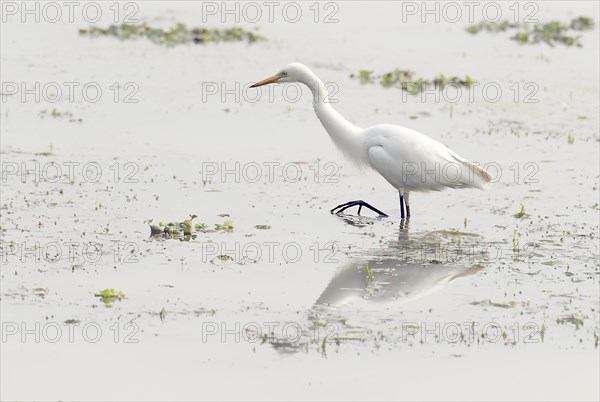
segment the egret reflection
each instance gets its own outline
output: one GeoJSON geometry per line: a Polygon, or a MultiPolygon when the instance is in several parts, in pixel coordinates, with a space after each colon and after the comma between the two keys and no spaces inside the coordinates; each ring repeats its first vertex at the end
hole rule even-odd
{"type": "Polygon", "coordinates": [[[416,234],[411,234],[404,230],[397,241],[390,242],[382,248],[374,250],[364,250],[337,270],[308,313],[305,322],[299,324],[303,329],[301,340],[279,339],[270,339],[272,346],[284,353],[300,351],[323,342],[336,342],[362,339],[373,331],[372,324],[377,325],[380,310],[384,312],[385,317],[390,318],[390,310],[398,309],[401,314],[404,305],[426,297],[465,277],[475,274],[484,269],[487,264],[484,253],[477,252],[482,248],[474,246],[483,244],[481,236],[476,234],[454,231],[439,231],[416,234]],[[327,328],[332,322],[339,326],[332,332],[327,328]],[[346,320],[352,323],[351,327],[344,324],[346,320]]]}
{"type": "Polygon", "coordinates": [[[344,305],[356,299],[362,299],[374,302],[390,301],[399,302],[409,302],[438,291],[455,279],[474,274],[483,269],[485,262],[483,258],[478,258],[476,244],[481,244],[481,239],[477,234],[439,231],[413,236],[401,231],[398,242],[390,243],[384,248],[359,257],[355,258],[339,269],[315,303],[316,306],[329,305],[344,305]]]}

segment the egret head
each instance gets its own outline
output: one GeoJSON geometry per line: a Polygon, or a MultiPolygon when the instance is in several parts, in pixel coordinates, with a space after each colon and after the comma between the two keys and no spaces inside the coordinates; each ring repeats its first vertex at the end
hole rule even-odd
{"type": "Polygon", "coordinates": [[[309,83],[314,75],[309,68],[304,65],[300,63],[291,63],[286,66],[282,69],[276,74],[271,77],[265,79],[256,83],[251,86],[252,88],[262,86],[267,84],[276,83],[294,82],[309,83]]]}

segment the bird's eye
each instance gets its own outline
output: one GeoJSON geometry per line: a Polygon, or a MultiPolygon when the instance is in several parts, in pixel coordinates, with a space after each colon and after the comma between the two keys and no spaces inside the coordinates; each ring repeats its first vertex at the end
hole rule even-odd
{"type": "Polygon", "coordinates": [[[283,76],[287,76],[288,75],[287,72],[283,72],[283,76]]]}

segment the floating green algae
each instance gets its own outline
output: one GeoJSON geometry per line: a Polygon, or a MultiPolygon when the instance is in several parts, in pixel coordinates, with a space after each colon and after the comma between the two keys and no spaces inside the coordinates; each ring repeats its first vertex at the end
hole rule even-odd
{"type": "Polygon", "coordinates": [[[198,216],[194,214],[189,214],[190,218],[179,222],[170,222],[166,224],[161,221],[157,224],[154,224],[152,219],[145,221],[150,227],[150,236],[157,239],[177,239],[181,241],[189,241],[197,238],[198,232],[204,233],[215,232],[234,232],[234,224],[232,220],[227,220],[222,223],[218,223],[214,224],[214,229],[210,229],[208,225],[204,223],[198,223],[194,224],[193,220],[198,216]]]}
{"type": "Polygon", "coordinates": [[[236,27],[222,29],[214,28],[205,28],[201,27],[189,28],[184,23],[178,23],[173,27],[164,29],[152,27],[145,23],[139,24],[124,24],[118,25],[111,25],[107,28],[102,28],[91,26],[87,29],[80,29],[79,34],[83,36],[97,37],[100,36],[111,36],[123,40],[146,38],[152,42],[161,45],[172,46],[191,43],[198,44],[226,42],[245,42],[250,43],[265,40],[265,38],[251,31],[236,27]]]}
{"type": "Polygon", "coordinates": [[[496,23],[484,22],[471,25],[466,28],[467,32],[474,34],[484,31],[493,33],[504,32],[511,30],[519,30],[510,38],[521,44],[534,44],[545,43],[553,47],[556,44],[562,44],[568,46],[572,46],[581,47],[580,36],[572,36],[571,31],[580,32],[594,29],[594,23],[592,19],[588,17],[579,17],[571,20],[570,23],[563,23],[556,21],[542,24],[520,23],[512,23],[508,21],[504,21],[496,23]]]}
{"type": "Polygon", "coordinates": [[[366,70],[359,70],[358,74],[351,74],[350,77],[357,79],[363,84],[379,82],[380,85],[386,88],[390,88],[395,87],[406,91],[410,94],[417,94],[432,86],[440,90],[450,85],[470,88],[474,81],[468,74],[463,78],[456,76],[447,76],[440,74],[432,79],[426,79],[421,77],[417,77],[412,70],[395,69],[383,74],[376,74],[372,71],[366,70]]]}
{"type": "Polygon", "coordinates": [[[108,305],[112,303],[117,300],[121,300],[125,298],[125,294],[121,291],[118,291],[113,288],[108,288],[99,292],[94,295],[96,297],[100,297],[100,301],[108,305]]]}
{"type": "Polygon", "coordinates": [[[528,216],[525,211],[525,208],[523,204],[521,204],[521,208],[519,212],[518,212],[513,215],[515,218],[520,219],[524,217],[528,216]]]}

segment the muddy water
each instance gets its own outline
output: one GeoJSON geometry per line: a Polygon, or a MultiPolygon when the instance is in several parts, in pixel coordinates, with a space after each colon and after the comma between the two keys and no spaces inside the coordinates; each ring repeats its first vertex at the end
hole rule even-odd
{"type": "MultiPolygon", "coordinates": [[[[110,399],[351,398],[507,398],[598,399],[598,235],[598,30],[582,34],[582,48],[517,45],[504,34],[467,35],[462,23],[397,23],[401,6],[340,3],[338,24],[284,23],[239,24],[270,38],[267,43],[161,47],[146,41],[118,41],[113,38],[81,38],[76,32],[86,21],[35,24],[10,21],[2,26],[2,82],[96,82],[104,89],[102,99],[92,104],[80,95],[54,103],[7,95],[1,114],[3,178],[1,204],[3,258],[1,280],[3,399],[110,399]],[[398,220],[398,196],[380,176],[354,167],[337,152],[313,114],[307,89],[293,103],[280,86],[253,102],[243,90],[239,97],[203,96],[206,82],[233,88],[261,79],[293,60],[302,61],[338,88],[336,109],[360,126],[390,122],[415,128],[447,144],[465,157],[490,166],[497,182],[487,191],[467,190],[412,195],[412,218],[407,227],[398,220]],[[410,97],[404,99],[398,90],[360,84],[349,76],[362,68],[382,72],[396,68],[408,68],[423,76],[469,74],[476,81],[499,84],[504,94],[494,103],[475,90],[473,101],[410,97]],[[147,221],[180,222],[192,214],[208,228],[187,241],[151,238],[147,221]],[[340,203],[360,197],[389,213],[391,218],[332,216],[328,210],[340,203]],[[123,292],[126,298],[106,304],[96,294],[109,287],[123,292]],[[137,83],[136,103],[124,103],[125,83],[137,83]],[[233,221],[233,231],[211,230],[226,221],[233,221]],[[115,103],[113,83],[122,86],[115,103]],[[524,102],[527,94],[538,102],[524,102]]],[[[165,26],[180,21],[197,26],[198,6],[186,3],[140,3],[139,17],[152,24],[165,26]]],[[[598,7],[588,2],[563,7],[547,2],[538,11],[540,21],[598,15],[598,7]]]]}

